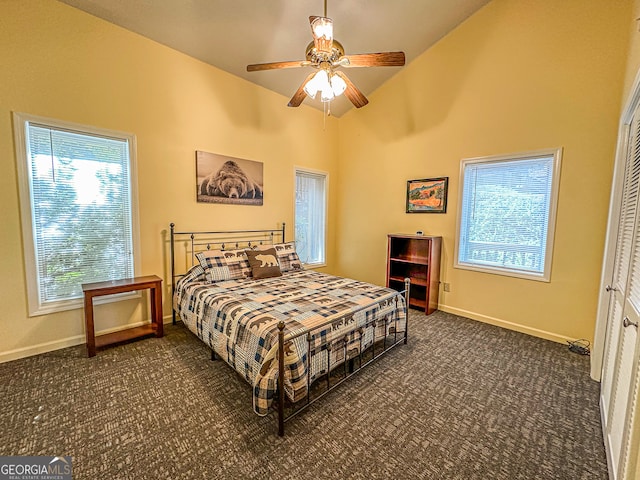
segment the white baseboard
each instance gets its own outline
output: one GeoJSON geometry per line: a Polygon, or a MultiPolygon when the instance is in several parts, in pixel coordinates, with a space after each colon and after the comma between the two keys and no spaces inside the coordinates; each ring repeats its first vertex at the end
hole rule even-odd
{"type": "MultiPolygon", "coordinates": [[[[53,351],[78,345],[85,344],[86,338],[84,334],[30,346],[12,350],[0,353],[0,363],[4,363],[10,361],[15,360],[53,351]]],[[[96,332],[97,335],[107,334],[139,326],[149,323],[151,321],[142,321],[134,323],[103,330],[96,332]]],[[[162,317],[164,324],[172,323],[172,315],[162,317]]]]}
{"type": "Polygon", "coordinates": [[[573,341],[577,339],[567,337],[551,332],[522,325],[493,317],[441,304],[439,304],[438,309],[443,311],[493,325],[527,334],[532,336],[547,339],[559,343],[565,344],[569,341],[573,341]]]}

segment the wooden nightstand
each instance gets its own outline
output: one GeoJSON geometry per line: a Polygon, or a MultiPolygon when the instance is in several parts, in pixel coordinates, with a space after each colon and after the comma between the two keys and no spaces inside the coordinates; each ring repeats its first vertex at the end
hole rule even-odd
{"type": "Polygon", "coordinates": [[[163,337],[162,288],[162,279],[155,275],[83,284],[82,288],[84,293],[84,306],[86,333],[87,357],[94,357],[97,349],[112,344],[129,340],[153,334],[157,337],[163,337]],[[152,323],[104,335],[95,336],[94,325],[93,300],[94,297],[140,290],[150,289],[151,317],[152,323]]]}

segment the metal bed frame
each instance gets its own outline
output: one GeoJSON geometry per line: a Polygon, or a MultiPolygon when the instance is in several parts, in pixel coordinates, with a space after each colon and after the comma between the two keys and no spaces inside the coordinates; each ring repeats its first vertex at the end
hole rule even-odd
{"type": "MultiPolygon", "coordinates": [[[[345,331],[342,343],[344,362],[332,364],[330,352],[336,339],[312,345],[313,334],[360,311],[368,309],[371,305],[364,306],[354,311],[349,312],[342,317],[329,319],[311,330],[285,334],[285,321],[278,322],[278,370],[276,408],[277,412],[278,436],[284,436],[284,423],[298,414],[365,367],[376,360],[401,343],[407,344],[409,322],[408,313],[410,282],[409,278],[404,278],[405,289],[392,296],[388,301],[394,301],[397,310],[399,298],[404,297],[405,331],[399,335],[397,331],[398,314],[393,322],[394,328],[385,327],[385,335],[383,340],[375,341],[363,352],[363,330],[371,325],[375,332],[376,320],[368,320],[364,326],[357,326],[345,331]],[[307,393],[305,398],[294,403],[287,400],[284,385],[285,369],[284,358],[286,345],[305,334],[307,342],[307,373],[309,369],[312,352],[327,350],[327,373],[321,375],[312,383],[307,374],[307,393]],[[357,334],[360,339],[359,355],[348,357],[347,342],[351,334],[357,334]],[[312,385],[322,384],[322,377],[326,377],[326,386],[324,391],[312,398],[312,385]],[[342,377],[336,379],[338,368],[343,365],[342,377]],[[286,413],[287,402],[291,407],[291,413],[286,413]]],[[[285,223],[279,229],[222,231],[198,231],[180,232],[175,230],[175,223],[170,223],[170,247],[172,302],[177,280],[184,275],[189,268],[197,263],[196,253],[214,248],[224,250],[285,242],[285,223]],[[176,273],[176,245],[182,241],[185,253],[191,260],[186,262],[184,273],[176,273]]],[[[176,324],[176,311],[172,308],[173,324],[176,324]]],[[[211,360],[216,360],[215,352],[212,348],[211,360]]]]}

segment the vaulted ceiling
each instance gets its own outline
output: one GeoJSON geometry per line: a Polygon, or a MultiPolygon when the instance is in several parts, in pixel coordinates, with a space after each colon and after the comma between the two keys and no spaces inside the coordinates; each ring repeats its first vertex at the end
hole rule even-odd
{"type": "MultiPolygon", "coordinates": [[[[309,15],[323,15],[324,0],[59,0],[65,3],[165,45],[254,83],[284,95],[283,104],[287,102],[309,73],[309,67],[255,72],[247,72],[245,67],[249,64],[305,59],[305,47],[312,39],[309,23],[309,15]]],[[[327,0],[327,15],[334,21],[334,38],[342,43],[347,54],[393,51],[404,51],[408,64],[490,0],[327,0]]],[[[403,67],[374,67],[370,68],[350,68],[346,73],[356,86],[367,96],[403,67]]],[[[353,107],[351,103],[343,95],[330,103],[332,115],[340,116],[353,107]]],[[[319,99],[306,98],[304,103],[319,109],[324,108],[319,99]]]]}

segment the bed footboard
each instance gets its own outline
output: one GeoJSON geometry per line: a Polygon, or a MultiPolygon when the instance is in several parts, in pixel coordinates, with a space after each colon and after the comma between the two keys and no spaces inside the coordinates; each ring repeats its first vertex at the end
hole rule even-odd
{"type": "MultiPolygon", "coordinates": [[[[372,325],[375,329],[376,319],[370,320],[364,326],[355,326],[351,329],[345,331],[343,362],[335,365],[330,364],[331,355],[327,355],[326,387],[322,393],[311,399],[311,375],[307,374],[307,391],[306,398],[295,404],[296,408],[288,416],[285,411],[287,402],[284,385],[285,371],[285,350],[286,344],[303,335],[307,335],[307,373],[309,371],[312,332],[303,332],[289,335],[285,334],[285,324],[282,320],[278,325],[278,359],[277,400],[278,436],[284,436],[285,429],[284,423],[337,387],[344,381],[386,353],[395,346],[401,343],[407,344],[409,323],[408,318],[408,311],[410,287],[410,278],[405,278],[405,290],[392,297],[392,301],[396,301],[396,310],[394,324],[398,323],[398,299],[404,297],[403,309],[405,318],[405,328],[402,334],[398,335],[397,328],[393,328],[393,333],[386,326],[381,348],[376,346],[375,333],[372,345],[366,349],[370,353],[365,360],[362,345],[363,338],[362,333],[363,329],[372,325]],[[361,343],[357,356],[350,358],[347,351],[347,338],[354,333],[359,333],[361,343]],[[344,370],[342,378],[331,383],[332,370],[342,365],[344,370]],[[354,369],[357,358],[358,367],[354,369]]],[[[316,348],[331,350],[331,341],[327,341],[315,346],[316,348]]],[[[325,327],[318,326],[314,331],[325,327]]]]}

